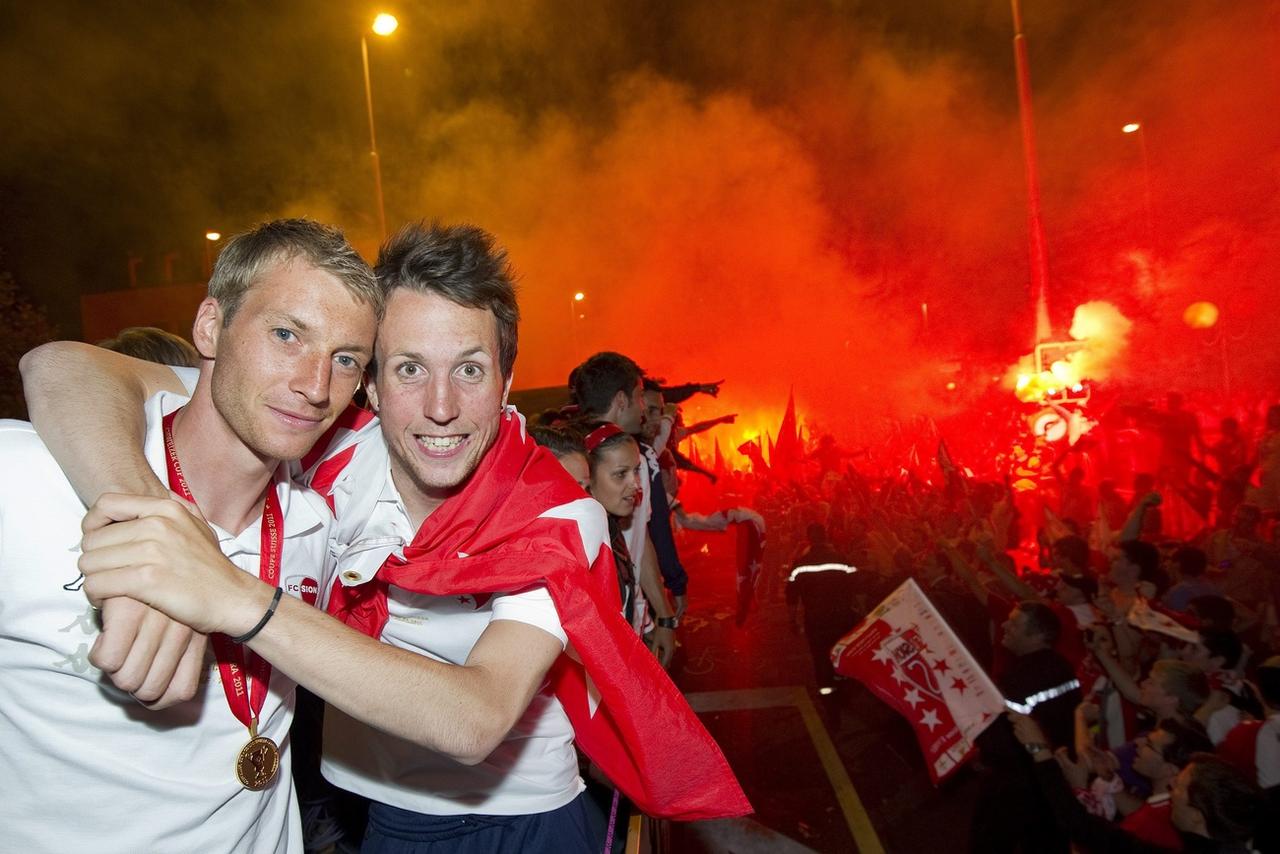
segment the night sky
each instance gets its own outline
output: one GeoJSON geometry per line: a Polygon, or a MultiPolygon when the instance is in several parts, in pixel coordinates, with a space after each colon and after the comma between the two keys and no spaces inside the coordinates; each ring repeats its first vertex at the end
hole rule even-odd
{"type": "MultiPolygon", "coordinates": [[[[835,429],[852,429],[856,414],[903,414],[954,405],[938,392],[941,372],[961,362],[1009,366],[1031,347],[1025,200],[1008,2],[1001,0],[838,2],[404,2],[385,7],[401,20],[391,39],[368,38],[389,224],[420,218],[476,222],[497,234],[521,274],[524,320],[516,386],[559,384],[576,361],[596,349],[619,349],[670,380],[727,378],[725,406],[775,406],[793,385],[801,407],[835,429]],[[571,320],[570,295],[584,290],[583,320],[571,320]]],[[[0,8],[0,262],[69,338],[79,333],[78,294],[126,287],[129,254],[142,257],[141,279],[158,284],[163,255],[178,252],[177,280],[199,279],[206,229],[232,233],[278,215],[307,215],[341,225],[363,250],[377,242],[359,42],[378,7],[335,3],[1,3],[0,8]]],[[[1141,390],[1207,384],[1202,352],[1213,343],[1181,322],[1185,305],[1204,298],[1222,309],[1241,386],[1273,387],[1280,372],[1280,317],[1274,296],[1280,246],[1280,3],[1185,0],[1023,2],[1035,90],[1054,327],[1065,335],[1077,303],[1105,299],[1134,324],[1112,378],[1141,390]],[[1138,138],[1119,132],[1127,121],[1142,121],[1150,158],[1145,172],[1138,138]]]]}

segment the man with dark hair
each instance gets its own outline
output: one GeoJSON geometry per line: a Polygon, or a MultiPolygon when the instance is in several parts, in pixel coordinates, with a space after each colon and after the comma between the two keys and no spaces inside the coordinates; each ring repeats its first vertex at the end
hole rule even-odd
{"type": "Polygon", "coordinates": [[[588,358],[571,372],[568,383],[573,401],[579,408],[581,416],[588,419],[611,421],[633,435],[640,435],[644,412],[643,387],[643,372],[633,360],[617,352],[600,352],[588,358]]]}
{"type": "Polygon", "coordinates": [[[1083,575],[1089,572],[1090,562],[1089,545],[1085,539],[1076,535],[1068,535],[1055,540],[1052,544],[1051,552],[1054,564],[1054,569],[1068,575],[1083,575]]]}
{"type": "MultiPolygon", "coordinates": [[[[609,544],[602,511],[526,433],[523,417],[505,404],[516,347],[512,278],[504,255],[481,229],[414,225],[389,240],[377,265],[388,309],[379,331],[369,397],[380,418],[351,410],[306,461],[306,479],[324,493],[338,520],[330,548],[336,557],[333,584],[321,584],[331,614],[382,643],[347,629],[319,610],[283,604],[253,637],[253,649],[331,703],[326,729],[324,771],[331,782],[372,799],[366,852],[432,841],[432,850],[594,851],[583,809],[575,742],[646,811],[672,817],[742,814],[748,807],[717,748],[618,613],[609,544]],[[576,658],[561,655],[571,641],[576,658]]],[[[187,558],[160,571],[131,548],[101,557],[110,563],[85,582],[89,594],[139,597],[200,630],[239,633],[271,589],[229,576],[222,561],[209,553],[198,523],[178,519],[147,547],[187,558]]]]}
{"type": "MultiPolygon", "coordinates": [[[[652,634],[654,650],[665,667],[675,650],[674,632],[686,606],[687,576],[676,551],[670,520],[670,509],[657,458],[650,446],[641,444],[647,474],[642,479],[643,496],[623,531],[628,551],[638,569],[639,592],[653,610],[656,621],[652,634]],[[670,591],[675,600],[675,608],[666,599],[663,587],[670,591]]],[[[633,360],[616,352],[601,352],[590,357],[572,371],[569,380],[571,395],[584,419],[611,422],[639,439],[643,431],[645,407],[643,373],[633,360]]],[[[637,609],[637,630],[642,629],[646,616],[645,607],[637,609]]]]}
{"type": "MultiPolygon", "coordinates": [[[[971,828],[970,851],[995,852],[1029,851],[1066,852],[1067,846],[1056,830],[1049,807],[1034,784],[1029,753],[1017,742],[1008,720],[1002,717],[986,729],[977,739],[985,768],[971,828]]],[[[1007,701],[1031,707],[1031,715],[1048,734],[1045,749],[1051,751],[1072,744],[1074,733],[1074,710],[1082,696],[1071,663],[1053,649],[1062,625],[1052,609],[1040,602],[1024,601],[1013,608],[1002,629],[1001,644],[1014,658],[994,679],[1007,701]]]]}

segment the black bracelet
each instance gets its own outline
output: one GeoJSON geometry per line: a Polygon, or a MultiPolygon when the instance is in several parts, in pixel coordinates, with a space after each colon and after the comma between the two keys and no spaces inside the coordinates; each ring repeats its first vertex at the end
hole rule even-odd
{"type": "Polygon", "coordinates": [[[267,610],[261,619],[253,628],[243,635],[229,639],[234,643],[239,644],[243,644],[249,641],[257,635],[264,627],[273,615],[282,596],[283,592],[282,588],[276,586],[273,598],[267,610]]]}
{"type": "Polygon", "coordinates": [[[675,629],[679,627],[679,619],[674,616],[669,617],[660,617],[656,619],[656,625],[661,628],[671,629],[675,629]]]}

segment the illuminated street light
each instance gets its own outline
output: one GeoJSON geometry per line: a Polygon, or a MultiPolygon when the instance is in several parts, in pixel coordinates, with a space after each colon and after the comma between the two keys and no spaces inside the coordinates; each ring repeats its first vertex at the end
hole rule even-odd
{"type": "Polygon", "coordinates": [[[204,270],[206,279],[210,277],[212,273],[213,259],[213,252],[212,248],[213,244],[220,240],[222,236],[220,232],[212,230],[208,230],[205,234],[206,241],[204,245],[204,270]]]}
{"type": "MultiPolygon", "coordinates": [[[[386,222],[383,196],[380,160],[377,148],[374,116],[372,100],[367,38],[363,33],[361,39],[362,58],[367,110],[371,143],[370,154],[374,165],[375,191],[378,214],[380,240],[386,238],[386,222]]],[[[394,16],[387,13],[380,13],[375,18],[371,28],[374,33],[383,37],[391,35],[398,27],[398,21],[394,16]]]]}
{"type": "Polygon", "coordinates": [[[1132,122],[1124,125],[1122,128],[1122,132],[1128,134],[1134,133],[1141,129],[1141,124],[1137,122],[1132,122]]]}
{"type": "Polygon", "coordinates": [[[579,336],[578,321],[584,319],[585,315],[579,313],[577,304],[581,302],[585,299],[585,292],[578,291],[573,294],[569,304],[570,310],[570,330],[575,356],[579,350],[579,336]]]}

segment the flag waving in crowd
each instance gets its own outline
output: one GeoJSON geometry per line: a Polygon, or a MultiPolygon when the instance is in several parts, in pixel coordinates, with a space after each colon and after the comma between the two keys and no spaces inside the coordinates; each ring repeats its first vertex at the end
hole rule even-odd
{"type": "Polygon", "coordinates": [[[907,579],[832,649],[832,660],[838,673],[858,679],[913,725],[933,781],[937,785],[958,768],[975,752],[974,740],[1004,709],[1003,700],[996,686],[936,610],[913,579],[907,579]]]}

